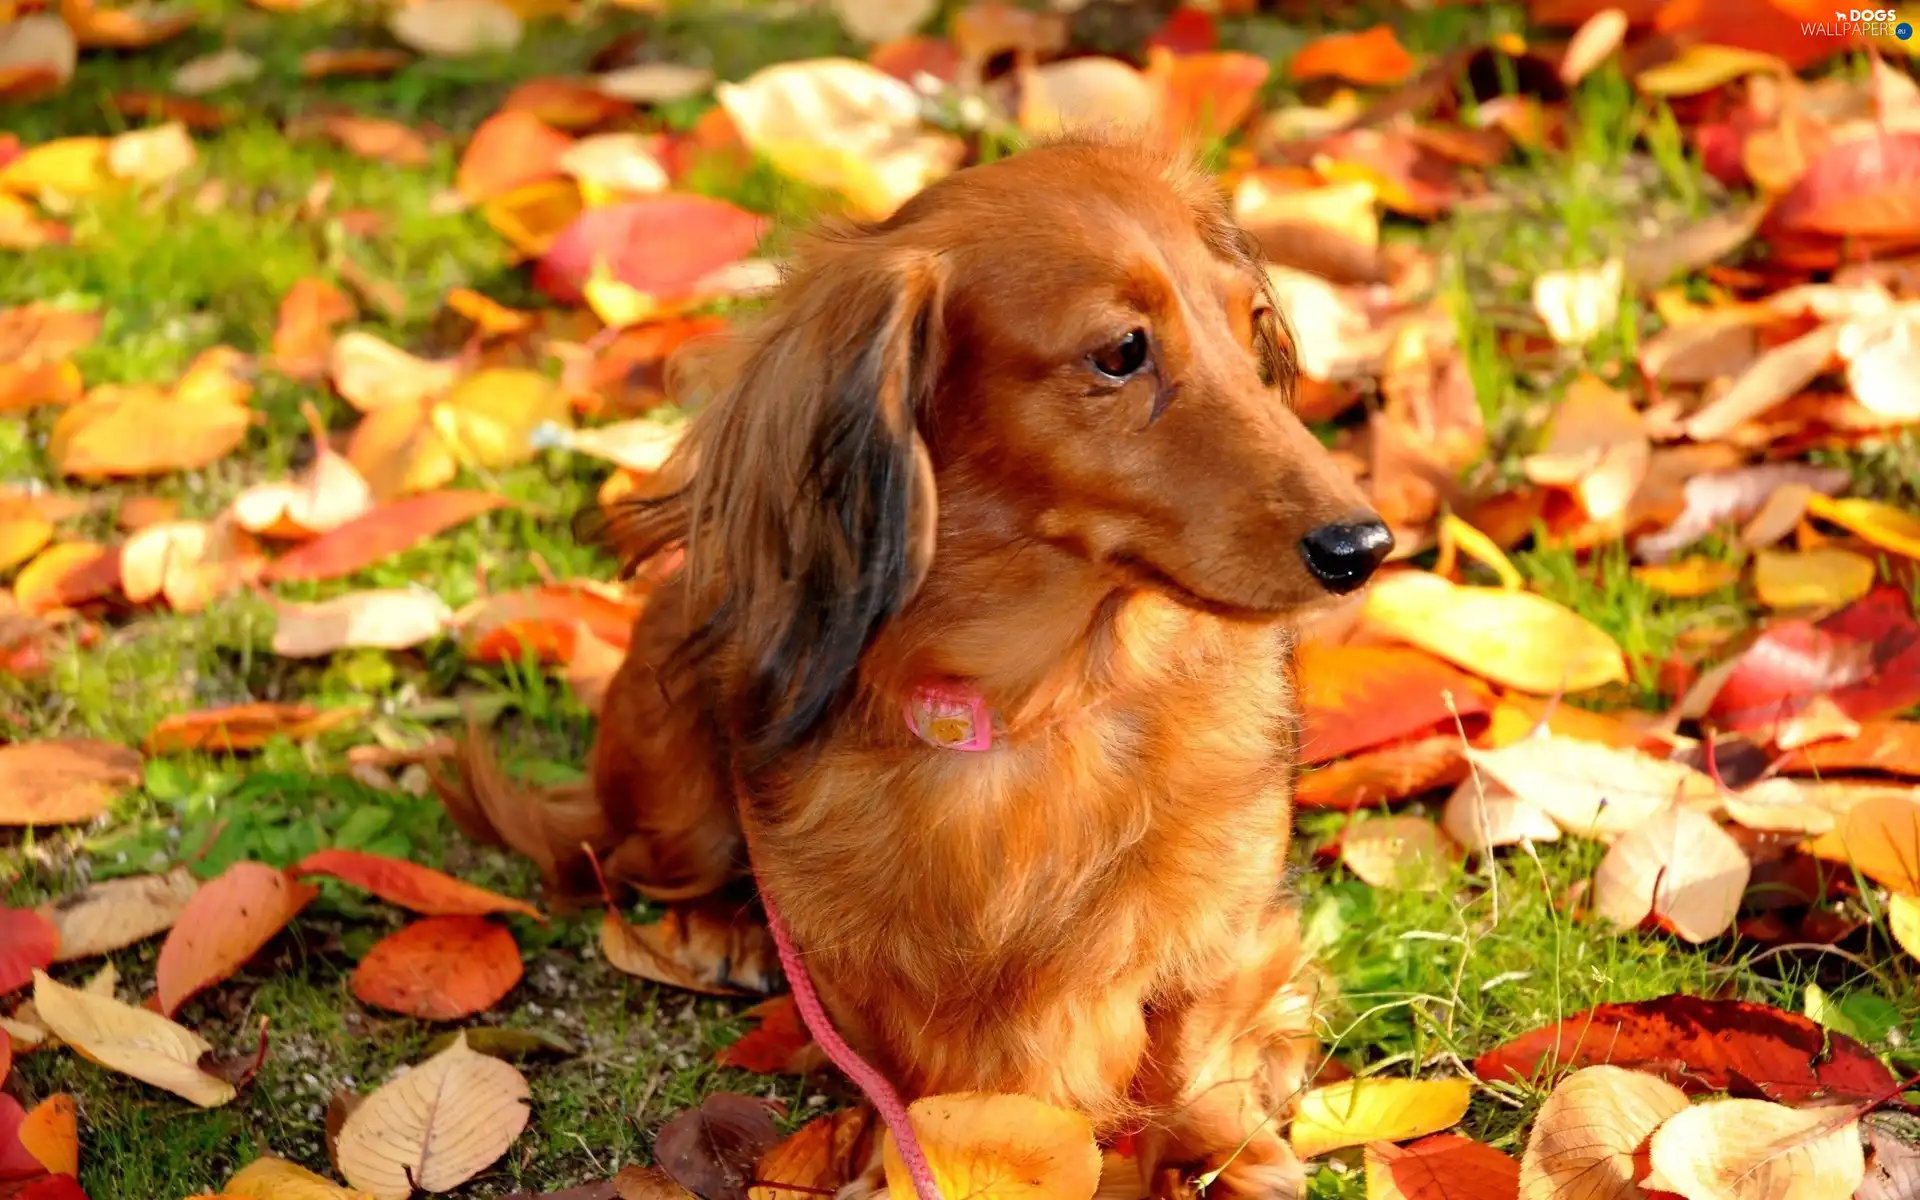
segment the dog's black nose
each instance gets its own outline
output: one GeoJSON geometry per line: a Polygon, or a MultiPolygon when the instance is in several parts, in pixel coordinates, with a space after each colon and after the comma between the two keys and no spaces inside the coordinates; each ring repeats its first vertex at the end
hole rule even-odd
{"type": "Polygon", "coordinates": [[[1376,517],[1361,521],[1326,525],[1310,531],[1300,542],[1301,553],[1309,570],[1330,592],[1344,594],[1360,587],[1393,550],[1394,538],[1386,525],[1376,517]]]}

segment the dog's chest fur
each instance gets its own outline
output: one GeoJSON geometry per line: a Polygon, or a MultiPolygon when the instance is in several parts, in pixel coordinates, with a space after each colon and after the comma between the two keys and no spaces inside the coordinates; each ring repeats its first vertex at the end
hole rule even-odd
{"type": "Polygon", "coordinates": [[[865,1040],[921,1090],[1020,1089],[1098,1114],[1116,1108],[1146,1039],[1146,1006],[1170,1003],[1232,970],[1239,943],[1279,893],[1289,830],[1288,781],[1296,735],[1284,633],[1203,619],[1185,623],[1180,637],[1122,647],[1099,703],[974,754],[897,741],[880,748],[857,736],[835,737],[816,760],[748,814],[760,871],[782,905],[820,985],[864,1025],[865,1040]],[[1099,1063],[1095,1078],[1058,1078],[1068,1063],[1099,1063]],[[880,826],[844,837],[850,813],[880,826]],[[1097,1044],[1096,1054],[1064,1053],[1067,1041],[1097,1044]]]}

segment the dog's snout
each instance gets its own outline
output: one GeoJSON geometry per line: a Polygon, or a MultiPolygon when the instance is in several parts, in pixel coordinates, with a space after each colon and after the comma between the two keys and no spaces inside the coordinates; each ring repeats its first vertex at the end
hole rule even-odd
{"type": "Polygon", "coordinates": [[[1360,520],[1325,525],[1313,530],[1300,540],[1300,551],[1311,573],[1329,590],[1337,594],[1347,593],[1363,585],[1394,548],[1394,539],[1387,526],[1377,518],[1369,516],[1360,520]]]}

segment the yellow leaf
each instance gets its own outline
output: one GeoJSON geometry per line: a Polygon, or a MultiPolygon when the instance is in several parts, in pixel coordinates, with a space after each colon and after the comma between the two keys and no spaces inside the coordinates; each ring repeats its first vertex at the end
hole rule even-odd
{"type": "Polygon", "coordinates": [[[1807,499],[1807,511],[1810,515],[1841,525],[1873,545],[1908,558],[1920,559],[1920,516],[1884,503],[1858,498],[1838,499],[1815,493],[1807,499]]]}
{"type": "Polygon", "coordinates": [[[1920,789],[1901,788],[1875,792],[1849,808],[1834,831],[1805,845],[1809,854],[1850,865],[1865,876],[1896,891],[1920,896],[1920,789]]]}
{"type": "Polygon", "coordinates": [[[97,194],[116,185],[107,165],[109,139],[97,137],[76,137],[60,139],[29,148],[0,169],[0,191],[12,191],[37,196],[49,193],[76,197],[97,194]]]}
{"type": "Polygon", "coordinates": [[[528,183],[485,201],[479,210],[489,224],[523,254],[530,256],[544,254],[559,236],[581,213],[584,203],[580,188],[571,176],[528,183]]]}
{"type": "Polygon", "coordinates": [[[1689,1200],[1822,1200],[1852,1196],[1864,1181],[1865,1163],[1855,1108],[1843,1105],[1796,1109],[1763,1100],[1731,1099],[1701,1103],[1668,1119],[1652,1136],[1649,1155],[1653,1171],[1645,1186],[1675,1192],[1689,1200]]]}
{"type": "Polygon", "coordinates": [[[1623,929],[1635,928],[1650,915],[1689,943],[1701,944],[1731,929],[1752,869],[1744,849],[1712,819],[1691,809],[1671,808],[1636,826],[1613,844],[1593,876],[1593,911],[1623,929]]]}
{"type": "Polygon", "coordinates": [[[273,1157],[262,1157],[236,1172],[226,1184],[221,1196],[241,1200],[371,1200],[367,1193],[350,1190],[296,1164],[273,1157]]]}
{"type": "MultiPolygon", "coordinates": [[[[925,1097],[910,1105],[909,1116],[942,1196],[983,1200],[1091,1200],[1099,1183],[1100,1157],[1089,1120],[1082,1114],[1051,1106],[1026,1096],[969,1093],[925,1097]]],[[[884,1161],[889,1193],[898,1196],[913,1196],[914,1187],[890,1130],[885,1138],[884,1161]]]]}
{"type": "Polygon", "coordinates": [[[603,259],[597,259],[588,279],[582,284],[581,291],[587,306],[604,324],[613,329],[622,329],[648,321],[661,313],[661,306],[653,295],[643,292],[615,276],[607,269],[603,259]]]}
{"type": "Polygon", "coordinates": [[[1680,1089],[1658,1077],[1611,1066],[1594,1066],[1573,1073],[1553,1091],[1536,1116],[1521,1165],[1520,1196],[1525,1200],[1644,1200],[1644,1194],[1635,1183],[1634,1155],[1650,1134],[1671,1116],[1686,1109],[1689,1101],[1680,1089]]]}
{"type": "Polygon", "coordinates": [[[1839,608],[1865,595],[1871,589],[1876,575],[1875,563],[1864,556],[1838,547],[1821,547],[1801,552],[1762,550],[1755,555],[1754,584],[1760,600],[1771,608],[1839,608]]]}
{"type": "Polygon", "coordinates": [[[1708,594],[1737,583],[1742,573],[1737,566],[1723,560],[1696,557],[1669,564],[1638,566],[1633,568],[1633,577],[1648,587],[1673,597],[1695,597],[1708,594]]]}
{"type": "Polygon", "coordinates": [[[1602,630],[1559,604],[1531,593],[1454,585],[1439,576],[1417,571],[1399,571],[1377,581],[1364,603],[1362,624],[1383,635],[1414,644],[1469,671],[1516,690],[1546,695],[1559,691],[1576,692],[1628,680],[1625,658],[1619,646],[1602,630]]]}
{"type": "Polygon", "coordinates": [[[1772,55],[1737,47],[1709,44],[1696,44],[1686,47],[1672,60],[1641,72],[1634,77],[1636,88],[1649,95],[1667,97],[1699,94],[1745,75],[1757,73],[1791,75],[1791,70],[1783,61],[1772,55]]]}
{"type": "Polygon", "coordinates": [[[156,1013],[62,985],[35,969],[33,1000],[41,1021],[64,1042],[102,1066],[178,1095],[206,1109],[226,1104],[237,1094],[232,1084],[199,1070],[198,1061],[212,1048],[197,1035],[156,1013]]]}
{"type": "Polygon", "coordinates": [[[339,1130],[336,1146],[337,1167],[352,1185],[380,1200],[407,1200],[417,1189],[437,1193],[455,1188],[500,1159],[528,1124],[530,1092],[526,1079],[509,1062],[470,1050],[463,1033],[445,1050],[380,1087],[354,1107],[339,1130]]]}
{"type": "Polygon", "coordinates": [[[1912,957],[1920,960],[1920,899],[1903,893],[1889,893],[1888,914],[1889,929],[1895,941],[1912,957]]]}
{"type": "Polygon", "coordinates": [[[1551,735],[1524,738],[1494,751],[1470,750],[1469,756],[1484,777],[1549,814],[1565,833],[1608,840],[1636,828],[1676,801],[1693,808],[1717,805],[1720,791],[1710,778],[1683,763],[1660,759],[1639,750],[1551,735]]]}
{"type": "Polygon", "coordinates": [[[1524,579],[1497,544],[1483,532],[1450,511],[1443,514],[1438,529],[1439,553],[1434,573],[1444,576],[1452,575],[1452,564],[1456,555],[1463,554],[1493,571],[1504,590],[1519,591],[1524,589],[1524,579]]]}
{"type": "Polygon", "coordinates": [[[51,539],[54,529],[51,522],[35,516],[23,516],[0,521],[0,571],[10,570],[33,558],[51,539]]]}
{"type": "Polygon", "coordinates": [[[1293,1149],[1302,1158],[1316,1157],[1334,1150],[1375,1141],[1405,1141],[1449,1128],[1463,1119],[1470,1100],[1471,1086],[1467,1080],[1416,1080],[1375,1078],[1349,1080],[1306,1092],[1289,1131],[1293,1149]]]}
{"type": "Polygon", "coordinates": [[[1534,281],[1531,296],[1533,306],[1547,327],[1550,337],[1560,346],[1581,346],[1591,341],[1617,320],[1624,277],[1624,262],[1614,257],[1599,267],[1542,272],[1534,281]]]}
{"type": "Polygon", "coordinates": [[[645,136],[630,131],[587,136],[576,141],[558,156],[559,169],[578,181],[584,194],[591,190],[598,193],[586,196],[591,205],[615,202],[633,195],[666,191],[671,184],[666,171],[652,152],[645,136]]]}
{"type": "Polygon", "coordinates": [[[247,408],[228,405],[181,403],[152,388],[101,388],[62,414],[49,436],[48,454],[59,473],[87,478],[152,475],[207,466],[239,448],[252,424],[252,414],[247,408]]]}
{"type": "Polygon", "coordinates": [[[138,183],[159,183],[174,177],[193,165],[197,157],[196,148],[183,123],[176,121],[162,125],[130,131],[114,138],[107,150],[107,168],[117,178],[138,183]]]}
{"type": "Polygon", "coordinates": [[[571,407],[556,382],[528,369],[492,368],[478,372],[455,386],[433,408],[433,424],[462,464],[491,468],[508,466],[533,457],[532,431],[544,424],[572,425],[571,407]]]}

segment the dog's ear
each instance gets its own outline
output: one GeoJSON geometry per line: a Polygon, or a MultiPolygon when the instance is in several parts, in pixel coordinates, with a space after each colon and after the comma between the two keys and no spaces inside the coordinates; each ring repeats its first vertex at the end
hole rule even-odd
{"type": "Polygon", "coordinates": [[[688,580],[708,621],[693,637],[694,648],[725,654],[724,698],[737,749],[750,764],[763,764],[805,739],[847,694],[867,644],[923,583],[932,562],[937,510],[932,459],[918,429],[945,362],[944,267],[933,254],[889,252],[862,234],[823,241],[805,255],[761,323],[742,338],[725,387],[716,394],[684,450],[695,464],[684,491],[688,580]]]}

